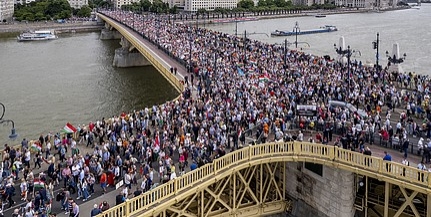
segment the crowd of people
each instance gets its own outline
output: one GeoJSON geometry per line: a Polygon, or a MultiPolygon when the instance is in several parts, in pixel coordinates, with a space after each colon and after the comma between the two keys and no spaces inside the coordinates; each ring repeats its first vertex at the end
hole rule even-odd
{"type": "MultiPolygon", "coordinates": [[[[107,192],[107,188],[122,180],[125,186],[116,203],[124,202],[131,195],[137,196],[157,185],[175,178],[188,170],[193,170],[246,144],[246,135],[262,142],[292,138],[304,140],[302,131],[310,129],[324,132],[308,140],[323,143],[332,142],[334,133],[342,135],[337,141],[342,147],[371,154],[363,143],[373,143],[375,134],[380,133],[383,142],[404,144],[409,135],[430,138],[431,129],[429,103],[429,83],[426,77],[409,73],[391,73],[385,68],[378,72],[373,68],[365,66],[356,60],[348,71],[347,66],[325,57],[320,57],[293,50],[285,50],[279,45],[269,44],[250,39],[245,39],[208,29],[198,28],[161,19],[156,16],[134,14],[130,12],[104,11],[106,15],[135,28],[135,30],[177,58],[187,62],[190,73],[184,78],[185,90],[179,99],[139,110],[100,120],[78,128],[74,135],[49,134],[31,142],[24,139],[20,148],[5,147],[2,164],[2,173],[3,184],[0,188],[4,201],[11,207],[15,203],[12,198],[15,193],[15,183],[19,183],[22,202],[26,200],[25,216],[49,216],[52,203],[59,203],[68,215],[78,217],[80,212],[77,200],[87,201],[96,190],[95,186],[100,184],[100,191],[107,192]],[[329,105],[330,100],[343,101],[364,110],[367,115],[362,115],[348,107],[329,105]],[[395,132],[390,121],[393,109],[403,107],[395,132]],[[313,115],[298,115],[297,105],[311,105],[315,107],[313,115]],[[49,165],[46,173],[34,174],[31,170],[45,163],[49,165]],[[92,148],[91,153],[79,153],[82,146],[92,148]],[[59,194],[54,195],[53,187],[60,184],[62,188],[59,194]],[[298,129],[294,135],[289,135],[290,129],[298,129]],[[414,117],[419,117],[425,121],[419,124],[414,117]],[[406,91],[400,87],[415,87],[406,91]],[[382,107],[387,107],[387,112],[382,112],[382,107]]],[[[109,204],[95,205],[91,213],[92,217],[109,208],[109,204]]]]}

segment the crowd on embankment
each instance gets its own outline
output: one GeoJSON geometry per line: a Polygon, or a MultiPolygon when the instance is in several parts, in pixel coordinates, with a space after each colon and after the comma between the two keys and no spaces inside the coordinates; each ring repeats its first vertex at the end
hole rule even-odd
{"type": "MultiPolygon", "coordinates": [[[[236,149],[244,145],[246,134],[257,128],[256,137],[260,137],[261,142],[267,142],[272,132],[276,140],[282,140],[291,128],[304,130],[317,129],[324,132],[310,138],[303,138],[301,131],[289,136],[295,139],[326,143],[336,139],[332,135],[339,132],[342,136],[337,143],[344,148],[365,152],[365,141],[372,141],[371,136],[379,132],[385,141],[398,139],[401,145],[412,135],[431,138],[431,113],[429,107],[429,81],[427,77],[410,73],[405,74],[389,73],[386,68],[379,72],[356,61],[351,66],[349,71],[345,65],[329,59],[293,50],[284,51],[283,47],[250,39],[245,39],[211,30],[171,23],[153,16],[141,17],[135,14],[105,11],[105,14],[129,26],[133,26],[137,32],[158,43],[163,49],[187,63],[191,60],[191,73],[183,79],[186,87],[179,99],[144,109],[99,120],[86,126],[78,126],[76,138],[57,135],[42,136],[33,142],[23,140],[20,147],[6,147],[3,156],[2,175],[6,183],[0,189],[3,200],[12,205],[11,196],[15,193],[11,187],[16,179],[20,180],[21,200],[27,200],[26,212],[48,212],[52,203],[60,203],[68,214],[77,215],[79,208],[72,196],[77,193],[77,199],[87,200],[94,192],[96,183],[100,183],[101,191],[105,191],[108,184],[114,186],[116,180],[123,180],[125,184],[124,195],[117,202],[124,201],[139,176],[143,178],[137,194],[150,189],[155,182],[165,182],[186,171],[188,167],[192,170],[225,154],[227,148],[236,149]],[[329,105],[329,100],[345,101],[365,110],[368,115],[362,115],[346,107],[329,105]],[[298,116],[297,105],[314,105],[317,112],[312,116],[298,116]],[[45,160],[49,165],[47,174],[38,176],[32,173],[30,165],[36,167],[45,160]],[[391,110],[399,107],[403,109],[395,126],[390,122],[391,110]],[[49,185],[64,185],[57,202],[53,201],[54,195],[49,185]],[[92,153],[79,153],[80,144],[94,147],[92,153]],[[42,180],[45,184],[35,191],[36,183],[40,184],[42,180]],[[37,155],[31,155],[30,148],[36,149],[37,155]],[[411,87],[415,89],[406,91],[399,87],[411,87]],[[386,114],[381,113],[383,107],[389,108],[386,114]],[[418,123],[414,117],[420,117],[423,122],[418,123]],[[59,161],[50,155],[59,155],[59,161]]],[[[429,144],[422,140],[424,156],[429,161],[429,144]]],[[[94,213],[101,211],[97,206],[94,213]]]]}

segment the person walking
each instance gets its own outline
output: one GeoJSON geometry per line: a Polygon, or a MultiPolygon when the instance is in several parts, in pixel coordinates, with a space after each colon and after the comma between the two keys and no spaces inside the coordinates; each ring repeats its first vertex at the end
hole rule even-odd
{"type": "Polygon", "coordinates": [[[72,213],[73,213],[72,217],[79,217],[80,210],[78,204],[75,202],[73,202],[72,205],[73,209],[72,207],[72,213]]]}
{"type": "Polygon", "coordinates": [[[101,209],[99,208],[97,204],[94,204],[93,208],[90,213],[91,217],[97,216],[97,215],[102,213],[101,209]]]}

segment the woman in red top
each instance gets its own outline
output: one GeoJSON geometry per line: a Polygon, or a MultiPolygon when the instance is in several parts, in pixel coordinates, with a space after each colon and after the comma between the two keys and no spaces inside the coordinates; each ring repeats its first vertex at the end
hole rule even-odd
{"type": "Polygon", "coordinates": [[[103,172],[100,178],[101,189],[102,188],[104,192],[105,193],[106,193],[107,181],[107,174],[104,172],[103,172]]]}

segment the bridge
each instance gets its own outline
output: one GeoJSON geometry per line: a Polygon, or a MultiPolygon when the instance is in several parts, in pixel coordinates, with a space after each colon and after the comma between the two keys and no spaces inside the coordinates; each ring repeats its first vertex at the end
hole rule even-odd
{"type": "MultiPolygon", "coordinates": [[[[277,214],[293,214],[299,216],[395,216],[416,216],[431,217],[431,178],[428,171],[424,171],[395,162],[384,161],[380,158],[365,155],[334,146],[302,142],[283,142],[281,143],[270,143],[250,146],[234,151],[195,170],[182,175],[139,196],[131,199],[104,212],[100,217],[141,216],[167,217],[182,216],[277,216],[277,214]]],[[[184,67],[174,62],[168,63],[170,56],[157,52],[157,48],[131,28],[103,14],[98,14],[109,29],[118,31],[122,38],[123,44],[127,44],[128,50],[138,52],[162,74],[180,93],[184,88],[180,80],[185,76],[184,67]],[[176,77],[168,70],[173,64],[183,68],[176,77]]]]}

